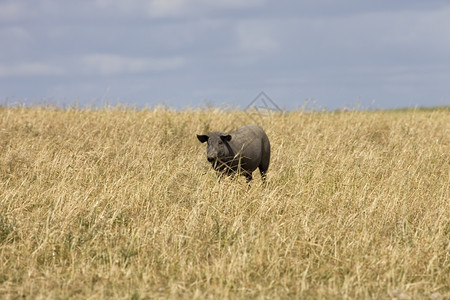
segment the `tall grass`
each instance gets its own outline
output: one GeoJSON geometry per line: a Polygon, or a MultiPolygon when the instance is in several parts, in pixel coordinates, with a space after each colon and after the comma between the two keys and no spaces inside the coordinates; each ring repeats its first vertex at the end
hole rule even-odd
{"type": "Polygon", "coordinates": [[[95,110],[69,109],[36,108],[0,108],[0,298],[79,299],[113,298],[118,299],[173,298],[204,299],[244,298],[375,299],[450,299],[450,109],[392,111],[308,112],[299,111],[261,115],[236,111],[223,112],[218,109],[173,111],[166,109],[136,110],[116,107],[95,110]],[[267,184],[263,185],[258,174],[249,188],[243,178],[219,180],[206,160],[205,146],[197,141],[195,134],[233,128],[255,121],[264,127],[271,141],[272,155],[267,184]]]}

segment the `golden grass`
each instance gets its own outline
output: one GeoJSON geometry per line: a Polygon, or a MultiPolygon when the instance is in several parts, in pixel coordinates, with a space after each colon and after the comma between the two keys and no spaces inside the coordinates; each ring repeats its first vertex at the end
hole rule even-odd
{"type": "Polygon", "coordinates": [[[447,107],[431,110],[323,112],[293,112],[259,116],[238,111],[222,112],[218,109],[173,111],[165,109],[137,110],[116,107],[97,110],[81,109],[34,108],[0,108],[0,298],[79,299],[113,298],[118,299],[182,298],[193,299],[258,299],[297,298],[320,299],[450,299],[450,111],[447,107]],[[206,160],[205,145],[198,142],[195,134],[253,123],[252,117],[265,129],[272,144],[272,158],[266,187],[257,172],[250,188],[243,178],[219,180],[206,160]]]}

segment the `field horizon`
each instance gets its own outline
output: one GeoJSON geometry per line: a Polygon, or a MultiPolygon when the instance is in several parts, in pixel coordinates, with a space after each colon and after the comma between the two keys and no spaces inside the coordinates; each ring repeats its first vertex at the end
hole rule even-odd
{"type": "Polygon", "coordinates": [[[173,299],[249,299],[450,299],[450,139],[450,107],[386,110],[290,111],[226,110],[208,107],[179,110],[157,107],[145,110],[119,106],[91,109],[87,108],[42,106],[26,107],[0,107],[0,297],[6,299],[173,299]],[[213,131],[229,131],[253,122],[264,128],[271,142],[271,159],[266,184],[262,183],[259,172],[255,172],[251,187],[241,178],[219,180],[206,159],[205,145],[198,142],[196,135],[213,131]]]}

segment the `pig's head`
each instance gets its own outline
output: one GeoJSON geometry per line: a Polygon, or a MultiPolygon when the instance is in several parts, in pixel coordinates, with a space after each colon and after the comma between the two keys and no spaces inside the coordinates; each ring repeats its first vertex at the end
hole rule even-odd
{"type": "Polygon", "coordinates": [[[232,152],[230,147],[228,143],[231,139],[231,135],[215,132],[207,135],[197,135],[198,140],[202,143],[207,142],[207,160],[215,166],[218,161],[223,162],[227,160],[231,155],[232,157],[232,152]]]}

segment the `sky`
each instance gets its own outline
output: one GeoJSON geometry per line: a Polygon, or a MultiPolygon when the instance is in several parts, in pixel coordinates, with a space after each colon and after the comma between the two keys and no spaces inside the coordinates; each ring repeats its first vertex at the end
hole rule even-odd
{"type": "Polygon", "coordinates": [[[120,104],[141,107],[165,106],[179,108],[214,106],[231,106],[244,107],[263,91],[282,109],[297,109],[306,106],[323,109],[358,108],[375,109],[450,105],[450,1],[432,0],[296,0],[115,0],[58,0],[0,0],[0,105],[24,104],[91,105],[120,104]]]}

